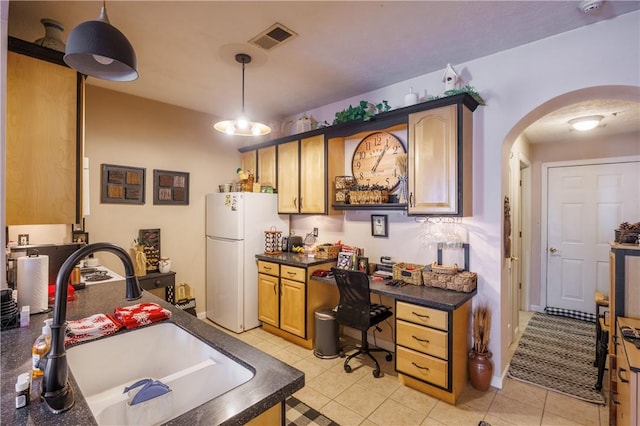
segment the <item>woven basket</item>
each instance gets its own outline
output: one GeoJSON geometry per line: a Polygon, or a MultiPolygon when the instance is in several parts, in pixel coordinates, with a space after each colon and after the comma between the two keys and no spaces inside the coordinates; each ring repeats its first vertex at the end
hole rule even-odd
{"type": "Polygon", "coordinates": [[[477,283],[477,273],[465,271],[454,274],[444,274],[426,270],[422,272],[424,284],[425,286],[434,287],[463,292],[470,292],[476,289],[477,283]]]}
{"type": "Polygon", "coordinates": [[[457,263],[452,266],[443,265],[439,265],[435,260],[430,266],[431,267],[431,271],[436,273],[448,275],[453,275],[457,274],[459,269],[457,263]]]}
{"type": "Polygon", "coordinates": [[[397,263],[393,265],[393,280],[401,280],[409,284],[418,285],[422,285],[422,274],[424,265],[415,264],[407,263],[397,263]]]}
{"type": "Polygon", "coordinates": [[[342,248],[342,245],[321,245],[315,247],[316,254],[316,258],[322,259],[337,258],[342,248]]]}

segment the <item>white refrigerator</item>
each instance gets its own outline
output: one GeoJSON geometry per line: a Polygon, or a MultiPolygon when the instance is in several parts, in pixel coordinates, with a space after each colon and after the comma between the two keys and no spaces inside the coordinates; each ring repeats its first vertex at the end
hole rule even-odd
{"type": "Polygon", "coordinates": [[[230,192],[207,194],[206,199],[206,314],[208,319],[229,330],[239,333],[259,326],[258,307],[257,261],[254,255],[265,252],[265,232],[273,229],[289,234],[289,215],[277,215],[277,195],[264,193],[230,192]]]}

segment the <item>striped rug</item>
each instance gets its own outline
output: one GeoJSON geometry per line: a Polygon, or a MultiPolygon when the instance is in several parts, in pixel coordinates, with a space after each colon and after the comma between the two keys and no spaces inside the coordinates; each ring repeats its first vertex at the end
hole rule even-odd
{"type": "Polygon", "coordinates": [[[595,354],[595,323],[539,313],[535,313],[524,330],[510,365],[508,373],[509,377],[589,402],[604,405],[605,401],[603,393],[595,390],[597,378],[597,368],[593,366],[595,354]]]}

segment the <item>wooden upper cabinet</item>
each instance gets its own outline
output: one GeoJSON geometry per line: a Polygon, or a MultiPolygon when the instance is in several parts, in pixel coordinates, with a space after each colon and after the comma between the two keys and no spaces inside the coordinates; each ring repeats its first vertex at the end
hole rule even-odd
{"type": "Polygon", "coordinates": [[[409,202],[408,209],[409,214],[467,216],[472,215],[472,112],[461,103],[441,107],[409,114],[408,187],[409,202]]]}
{"type": "Polygon", "coordinates": [[[245,171],[249,171],[255,175],[256,171],[257,161],[257,153],[256,149],[251,151],[248,151],[241,154],[241,168],[245,171]]]}
{"type": "Polygon", "coordinates": [[[278,162],[277,171],[278,213],[299,213],[299,141],[295,140],[277,145],[277,154],[278,162]]]}
{"type": "Polygon", "coordinates": [[[81,197],[81,164],[79,160],[83,155],[81,135],[78,131],[82,107],[78,100],[82,98],[82,80],[74,69],[10,51],[7,53],[6,132],[6,225],[43,224],[72,224],[78,221],[78,208],[81,197]]]}
{"type": "Polygon", "coordinates": [[[325,155],[325,144],[324,135],[317,135],[312,137],[301,140],[300,163],[300,213],[309,213],[324,214],[326,211],[326,186],[325,155]]]}
{"type": "Polygon", "coordinates": [[[277,145],[278,213],[303,213],[322,214],[326,213],[326,197],[325,144],[324,135],[318,135],[297,141],[293,141],[277,145]]]}
{"type": "Polygon", "coordinates": [[[257,153],[258,159],[258,182],[263,186],[271,185],[273,187],[277,187],[276,174],[276,149],[275,145],[258,149],[257,153]]]}

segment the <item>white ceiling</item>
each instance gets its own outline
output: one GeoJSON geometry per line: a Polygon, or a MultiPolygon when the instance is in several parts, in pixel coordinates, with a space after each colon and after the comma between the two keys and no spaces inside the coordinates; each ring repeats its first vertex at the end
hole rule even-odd
{"type": "MultiPolygon", "coordinates": [[[[269,122],[422,75],[443,69],[447,63],[457,64],[640,9],[639,1],[605,1],[596,14],[586,14],[578,10],[579,1],[326,1],[322,2],[300,1],[114,1],[106,2],[110,22],[126,35],[136,50],[140,78],[134,82],[116,83],[89,78],[91,84],[223,117],[235,116],[240,110],[241,66],[233,60],[236,53],[249,53],[254,61],[246,67],[246,111],[254,119],[269,122]],[[247,42],[277,21],[299,35],[268,52],[247,42]]],[[[97,19],[102,1],[11,1],[9,11],[9,35],[32,42],[44,35],[40,18],[50,18],[60,21],[65,27],[64,40],[73,27],[84,21],[97,19]]],[[[639,104],[599,101],[576,105],[580,112],[606,114],[608,123],[600,132],[639,132],[640,115],[639,104]],[[624,131],[615,123],[624,116],[624,131]]],[[[574,113],[564,109],[543,119],[525,131],[528,138],[537,143],[573,137],[575,132],[568,132],[566,121],[574,113]]]]}

